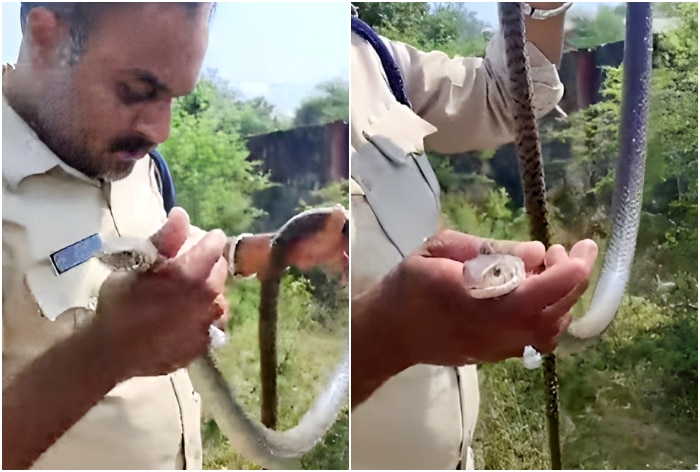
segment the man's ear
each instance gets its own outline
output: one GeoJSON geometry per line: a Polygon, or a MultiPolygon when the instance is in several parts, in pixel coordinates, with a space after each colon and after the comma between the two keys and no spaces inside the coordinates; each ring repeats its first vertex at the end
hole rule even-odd
{"type": "Polygon", "coordinates": [[[29,35],[30,59],[36,69],[46,69],[66,66],[70,57],[71,39],[69,25],[49,9],[42,7],[36,7],[29,12],[27,23],[27,30],[25,34],[29,35]]]}

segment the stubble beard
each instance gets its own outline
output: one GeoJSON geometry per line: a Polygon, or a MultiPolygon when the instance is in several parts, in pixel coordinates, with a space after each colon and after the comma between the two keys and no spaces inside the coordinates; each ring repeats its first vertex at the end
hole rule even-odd
{"type": "Polygon", "coordinates": [[[65,163],[90,178],[111,182],[120,180],[128,176],[132,171],[136,161],[124,161],[116,159],[108,150],[109,146],[105,146],[106,150],[101,153],[90,148],[88,139],[90,134],[75,123],[75,119],[79,117],[70,97],[72,96],[68,87],[56,87],[48,99],[39,107],[31,124],[40,140],[58,157],[65,163]]]}

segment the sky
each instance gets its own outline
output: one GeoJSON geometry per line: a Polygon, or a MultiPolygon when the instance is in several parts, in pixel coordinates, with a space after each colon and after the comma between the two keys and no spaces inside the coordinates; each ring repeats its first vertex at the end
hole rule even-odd
{"type": "MultiPolygon", "coordinates": [[[[219,2],[211,26],[209,46],[202,70],[214,69],[247,99],[262,95],[282,114],[292,115],[304,97],[308,96],[319,83],[336,78],[349,79],[349,2],[219,2]]],[[[21,39],[19,20],[20,3],[2,3],[2,63],[15,63],[21,39]]],[[[470,3],[469,8],[477,13],[477,17],[493,26],[497,25],[497,6],[495,2],[485,3],[470,3]]],[[[614,5],[618,3],[576,2],[573,9],[595,11],[600,4],[614,5]]]]}

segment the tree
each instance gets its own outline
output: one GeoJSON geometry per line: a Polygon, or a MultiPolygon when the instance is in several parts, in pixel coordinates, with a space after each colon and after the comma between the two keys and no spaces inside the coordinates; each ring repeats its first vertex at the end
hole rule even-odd
{"type": "Polygon", "coordinates": [[[697,202],[697,159],[698,155],[697,140],[698,119],[696,106],[698,91],[697,3],[674,4],[682,18],[677,28],[659,38],[657,50],[657,68],[655,72],[651,112],[653,126],[650,135],[650,154],[664,156],[663,165],[656,168],[653,176],[657,184],[661,182],[671,182],[671,197],[682,201],[697,202]],[[694,18],[688,16],[695,14],[694,18]]]}
{"type": "MultiPolygon", "coordinates": [[[[658,215],[657,221],[665,222],[652,227],[649,222],[640,232],[640,237],[652,242],[655,251],[647,258],[647,263],[662,266],[671,273],[681,270],[697,273],[697,188],[698,144],[697,140],[698,118],[697,112],[698,88],[697,3],[674,3],[660,6],[661,13],[675,20],[673,29],[657,36],[652,77],[644,199],[645,216],[658,215]]],[[[591,214],[608,214],[603,210],[609,203],[619,146],[618,134],[622,86],[620,68],[607,69],[607,78],[601,91],[604,100],[569,116],[569,126],[558,132],[544,130],[543,139],[566,139],[571,145],[572,157],[567,166],[567,190],[558,193],[568,202],[567,219],[581,221],[589,220],[591,214]]],[[[561,201],[556,201],[560,209],[564,207],[561,201]]]]}
{"type": "Polygon", "coordinates": [[[357,2],[359,16],[379,33],[391,39],[407,43],[423,50],[440,50],[450,55],[458,54],[464,56],[483,55],[487,43],[482,32],[488,25],[476,18],[476,13],[468,10],[467,3],[437,3],[415,2],[405,3],[383,2],[357,2]]]}
{"type": "Polygon", "coordinates": [[[575,27],[567,39],[567,43],[578,49],[587,48],[593,48],[604,44],[623,40],[625,36],[625,10],[624,6],[612,8],[602,4],[594,15],[580,11],[574,11],[569,16],[575,27]]]}
{"type": "Polygon", "coordinates": [[[355,2],[359,17],[378,32],[392,39],[400,39],[411,44],[415,44],[419,42],[420,35],[418,33],[425,17],[429,14],[430,8],[427,2],[355,2]]]}
{"type": "Polygon", "coordinates": [[[175,101],[173,108],[173,120],[170,138],[160,147],[172,172],[177,194],[177,204],[185,208],[190,215],[192,223],[206,229],[220,228],[228,234],[235,234],[246,231],[254,220],[263,215],[263,211],[252,206],[252,194],[270,186],[267,176],[261,173],[256,163],[247,160],[248,153],[242,138],[248,133],[272,130],[275,126],[272,107],[261,99],[245,102],[240,100],[237,93],[212,73],[201,79],[193,93],[175,101]]]}
{"type": "Polygon", "coordinates": [[[316,88],[316,93],[303,101],[299,108],[297,109],[294,120],[294,126],[300,126],[319,125],[328,123],[339,120],[349,121],[349,96],[348,83],[343,79],[335,79],[319,84],[316,88]]]}

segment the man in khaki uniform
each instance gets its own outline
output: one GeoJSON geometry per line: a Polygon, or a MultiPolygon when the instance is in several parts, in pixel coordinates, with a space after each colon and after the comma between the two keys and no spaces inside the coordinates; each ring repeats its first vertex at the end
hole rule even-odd
{"type": "Polygon", "coordinates": [[[169,134],[171,100],[194,89],[206,48],[211,4],[60,4],[53,6],[24,5],[23,40],[17,65],[3,70],[3,468],[156,469],[201,469],[200,404],[184,367],[208,348],[208,326],[223,314],[223,306],[215,301],[223,291],[228,266],[222,255],[226,239],[221,231],[213,231],[175,259],[190,230],[187,215],[181,210],[172,211],[167,223],[150,158],[141,158],[169,134]],[[82,257],[99,234],[102,239],[119,236],[147,237],[157,232],[161,264],[157,274],[112,274],[96,260],[82,257]]]}
{"type": "MultiPolygon", "coordinates": [[[[396,100],[378,54],[366,38],[353,32],[351,39],[351,87],[352,397],[352,468],[357,469],[435,469],[474,468],[470,445],[476,424],[479,396],[475,363],[521,356],[525,345],[531,344],[550,352],[570,320],[568,311],[585,287],[598,250],[592,241],[581,241],[568,253],[559,245],[546,252],[540,243],[491,242],[493,249],[522,257],[529,272],[546,263],[546,271],[529,277],[514,293],[497,300],[473,300],[462,286],[462,261],[475,257],[485,240],[450,231],[439,232],[439,185],[424,153],[425,147],[445,153],[497,147],[513,139],[505,82],[507,76],[502,35],[496,35],[488,46],[486,58],[449,58],[441,52],[424,53],[404,44],[381,39],[400,69],[410,107],[396,100]]],[[[527,20],[528,52],[531,60],[537,115],[542,116],[554,107],[564,93],[555,68],[561,53],[563,14],[547,20],[527,20]]],[[[563,4],[531,4],[533,8],[553,9],[563,4]]]]}
{"type": "MultiPolygon", "coordinates": [[[[100,469],[201,469],[200,398],[183,368],[208,348],[210,323],[221,323],[226,304],[222,294],[227,270],[236,277],[264,273],[269,260],[271,234],[243,235],[227,240],[221,231],[206,232],[190,226],[186,212],[175,207],[166,218],[152,160],[145,156],[152,147],[168,138],[171,101],[194,89],[206,47],[212,4],[24,4],[22,8],[23,41],[17,66],[3,66],[3,468],[100,469]],[[99,248],[100,241],[120,236],[142,239],[151,236],[160,254],[154,268],[146,273],[113,273],[89,256],[99,248]]],[[[346,271],[347,238],[342,234],[347,219],[343,210],[329,213],[323,226],[301,235],[287,249],[287,263],[303,270],[320,265],[329,270],[346,271]]]]}

